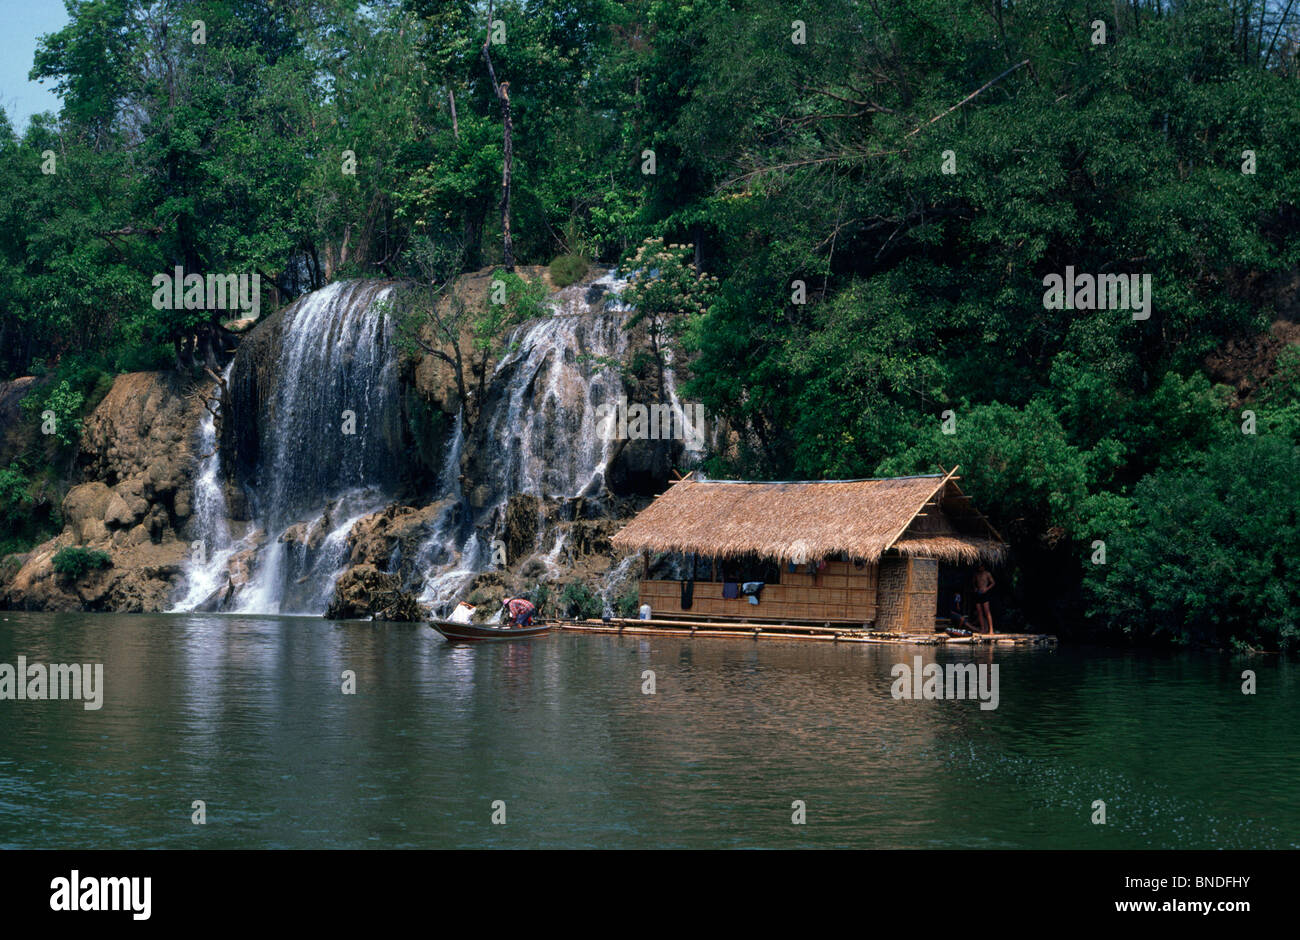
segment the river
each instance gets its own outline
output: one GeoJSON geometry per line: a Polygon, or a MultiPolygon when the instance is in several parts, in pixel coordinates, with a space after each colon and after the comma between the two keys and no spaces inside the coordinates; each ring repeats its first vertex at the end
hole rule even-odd
{"type": "Polygon", "coordinates": [[[0,848],[854,847],[867,848],[1300,848],[1300,809],[1293,798],[1300,771],[1300,669],[1275,657],[1087,649],[964,651],[878,645],[632,637],[562,633],[516,643],[450,646],[425,626],[234,614],[121,615],[0,612],[0,663],[103,663],[105,690],[99,711],[74,701],[0,701],[0,848]],[[982,711],[976,701],[896,700],[891,695],[891,666],[918,656],[941,663],[969,660],[999,665],[999,707],[982,711]],[[1258,693],[1243,695],[1241,673],[1256,672],[1258,693]],[[1092,824],[1095,800],[1106,801],[1106,824],[1092,824]],[[342,694],[344,671],[356,675],[356,694],[342,694]],[[204,801],[206,824],[193,823],[194,801],[204,801]],[[795,800],[803,803],[806,823],[792,824],[795,800]],[[644,694],[646,670],[654,672],[655,694],[644,694]]]}

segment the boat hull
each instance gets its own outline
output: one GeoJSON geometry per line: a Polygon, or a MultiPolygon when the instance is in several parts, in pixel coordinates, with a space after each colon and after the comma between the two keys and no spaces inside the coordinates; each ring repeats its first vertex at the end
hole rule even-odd
{"type": "Polygon", "coordinates": [[[525,639],[543,635],[552,630],[553,624],[538,624],[527,627],[495,627],[446,621],[431,621],[430,626],[451,642],[488,642],[525,639]]]}

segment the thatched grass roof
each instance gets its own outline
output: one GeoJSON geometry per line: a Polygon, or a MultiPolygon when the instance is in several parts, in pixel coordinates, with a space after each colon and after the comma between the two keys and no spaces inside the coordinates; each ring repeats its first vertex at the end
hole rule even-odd
{"type": "Polygon", "coordinates": [[[949,536],[930,538],[904,536],[890,547],[901,554],[929,558],[934,558],[953,563],[974,563],[982,561],[996,564],[1005,558],[1006,545],[1000,541],[974,536],[953,537],[949,536]]]}
{"type": "Polygon", "coordinates": [[[612,538],[618,549],[663,552],[693,552],[722,559],[753,555],[782,562],[804,563],[842,553],[874,564],[888,549],[953,562],[1000,561],[1006,547],[985,519],[973,510],[949,474],[898,478],[839,481],[761,482],[684,480],[677,482],[612,538]]]}

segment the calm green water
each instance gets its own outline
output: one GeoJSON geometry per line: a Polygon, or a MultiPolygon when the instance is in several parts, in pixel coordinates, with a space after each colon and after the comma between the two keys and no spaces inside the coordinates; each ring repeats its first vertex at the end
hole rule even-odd
{"type": "Polygon", "coordinates": [[[103,662],[105,706],[87,712],[80,702],[0,701],[0,847],[811,847],[1283,848],[1300,846],[1300,811],[1294,798],[1300,765],[1300,669],[1278,658],[1069,650],[948,653],[922,648],[560,634],[510,645],[450,646],[426,627],[231,615],[55,615],[0,612],[0,662],[103,662]],[[942,662],[965,659],[999,664],[1000,705],[992,712],[971,701],[898,701],[890,696],[890,666],[918,654],[942,662]],[[1259,694],[1240,694],[1244,668],[1258,672],[1259,694]],[[342,671],[356,671],[358,694],[340,694],[342,671]],[[1107,825],[1090,824],[1091,803],[1106,800],[1107,825]],[[207,825],[191,824],[192,801],[207,801],[207,825]],[[807,825],[791,825],[792,800],[806,802],[807,825]],[[657,695],[642,695],[642,672],[656,673],[657,695]],[[491,824],[494,800],[506,801],[506,825],[491,824]]]}

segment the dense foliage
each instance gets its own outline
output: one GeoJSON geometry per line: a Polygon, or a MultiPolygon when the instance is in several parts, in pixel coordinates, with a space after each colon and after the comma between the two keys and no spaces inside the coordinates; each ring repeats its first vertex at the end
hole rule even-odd
{"type": "Polygon", "coordinates": [[[691,365],[685,391],[734,432],[735,449],[712,460],[712,472],[764,478],[854,477],[961,467],[965,487],[1014,545],[1013,607],[1034,625],[1269,647],[1292,644],[1300,614],[1295,474],[1300,433],[1294,363],[1258,337],[1294,314],[1300,219],[1300,10],[1269,0],[971,3],[964,0],[811,0],[793,7],[764,0],[383,0],[363,5],[352,0],[69,0],[73,22],[41,44],[33,71],[58,83],[65,108],[18,133],[0,122],[0,377],[78,362],[108,371],[211,357],[223,336],[208,312],[152,309],[149,277],[173,269],[261,273],[272,302],[339,276],[414,276],[426,282],[429,252],[454,253],[466,271],[501,262],[503,116],[481,49],[495,19],[505,41],[490,47],[496,78],[508,84],[513,116],[512,222],[515,257],[569,279],[589,261],[629,261],[647,246],[671,252],[675,276],[707,285],[707,303],[645,312],[691,365]],[[1121,310],[1056,309],[1044,303],[1044,276],[1075,272],[1151,275],[1149,318],[1121,310]],[[1265,381],[1224,371],[1221,351],[1234,343],[1260,348],[1265,381]],[[41,172],[45,152],[57,156],[57,173],[41,172]]]}
{"type": "Polygon", "coordinates": [[[577,619],[591,619],[600,617],[604,609],[604,602],[581,580],[568,583],[561,592],[557,603],[562,616],[577,619]]]}

